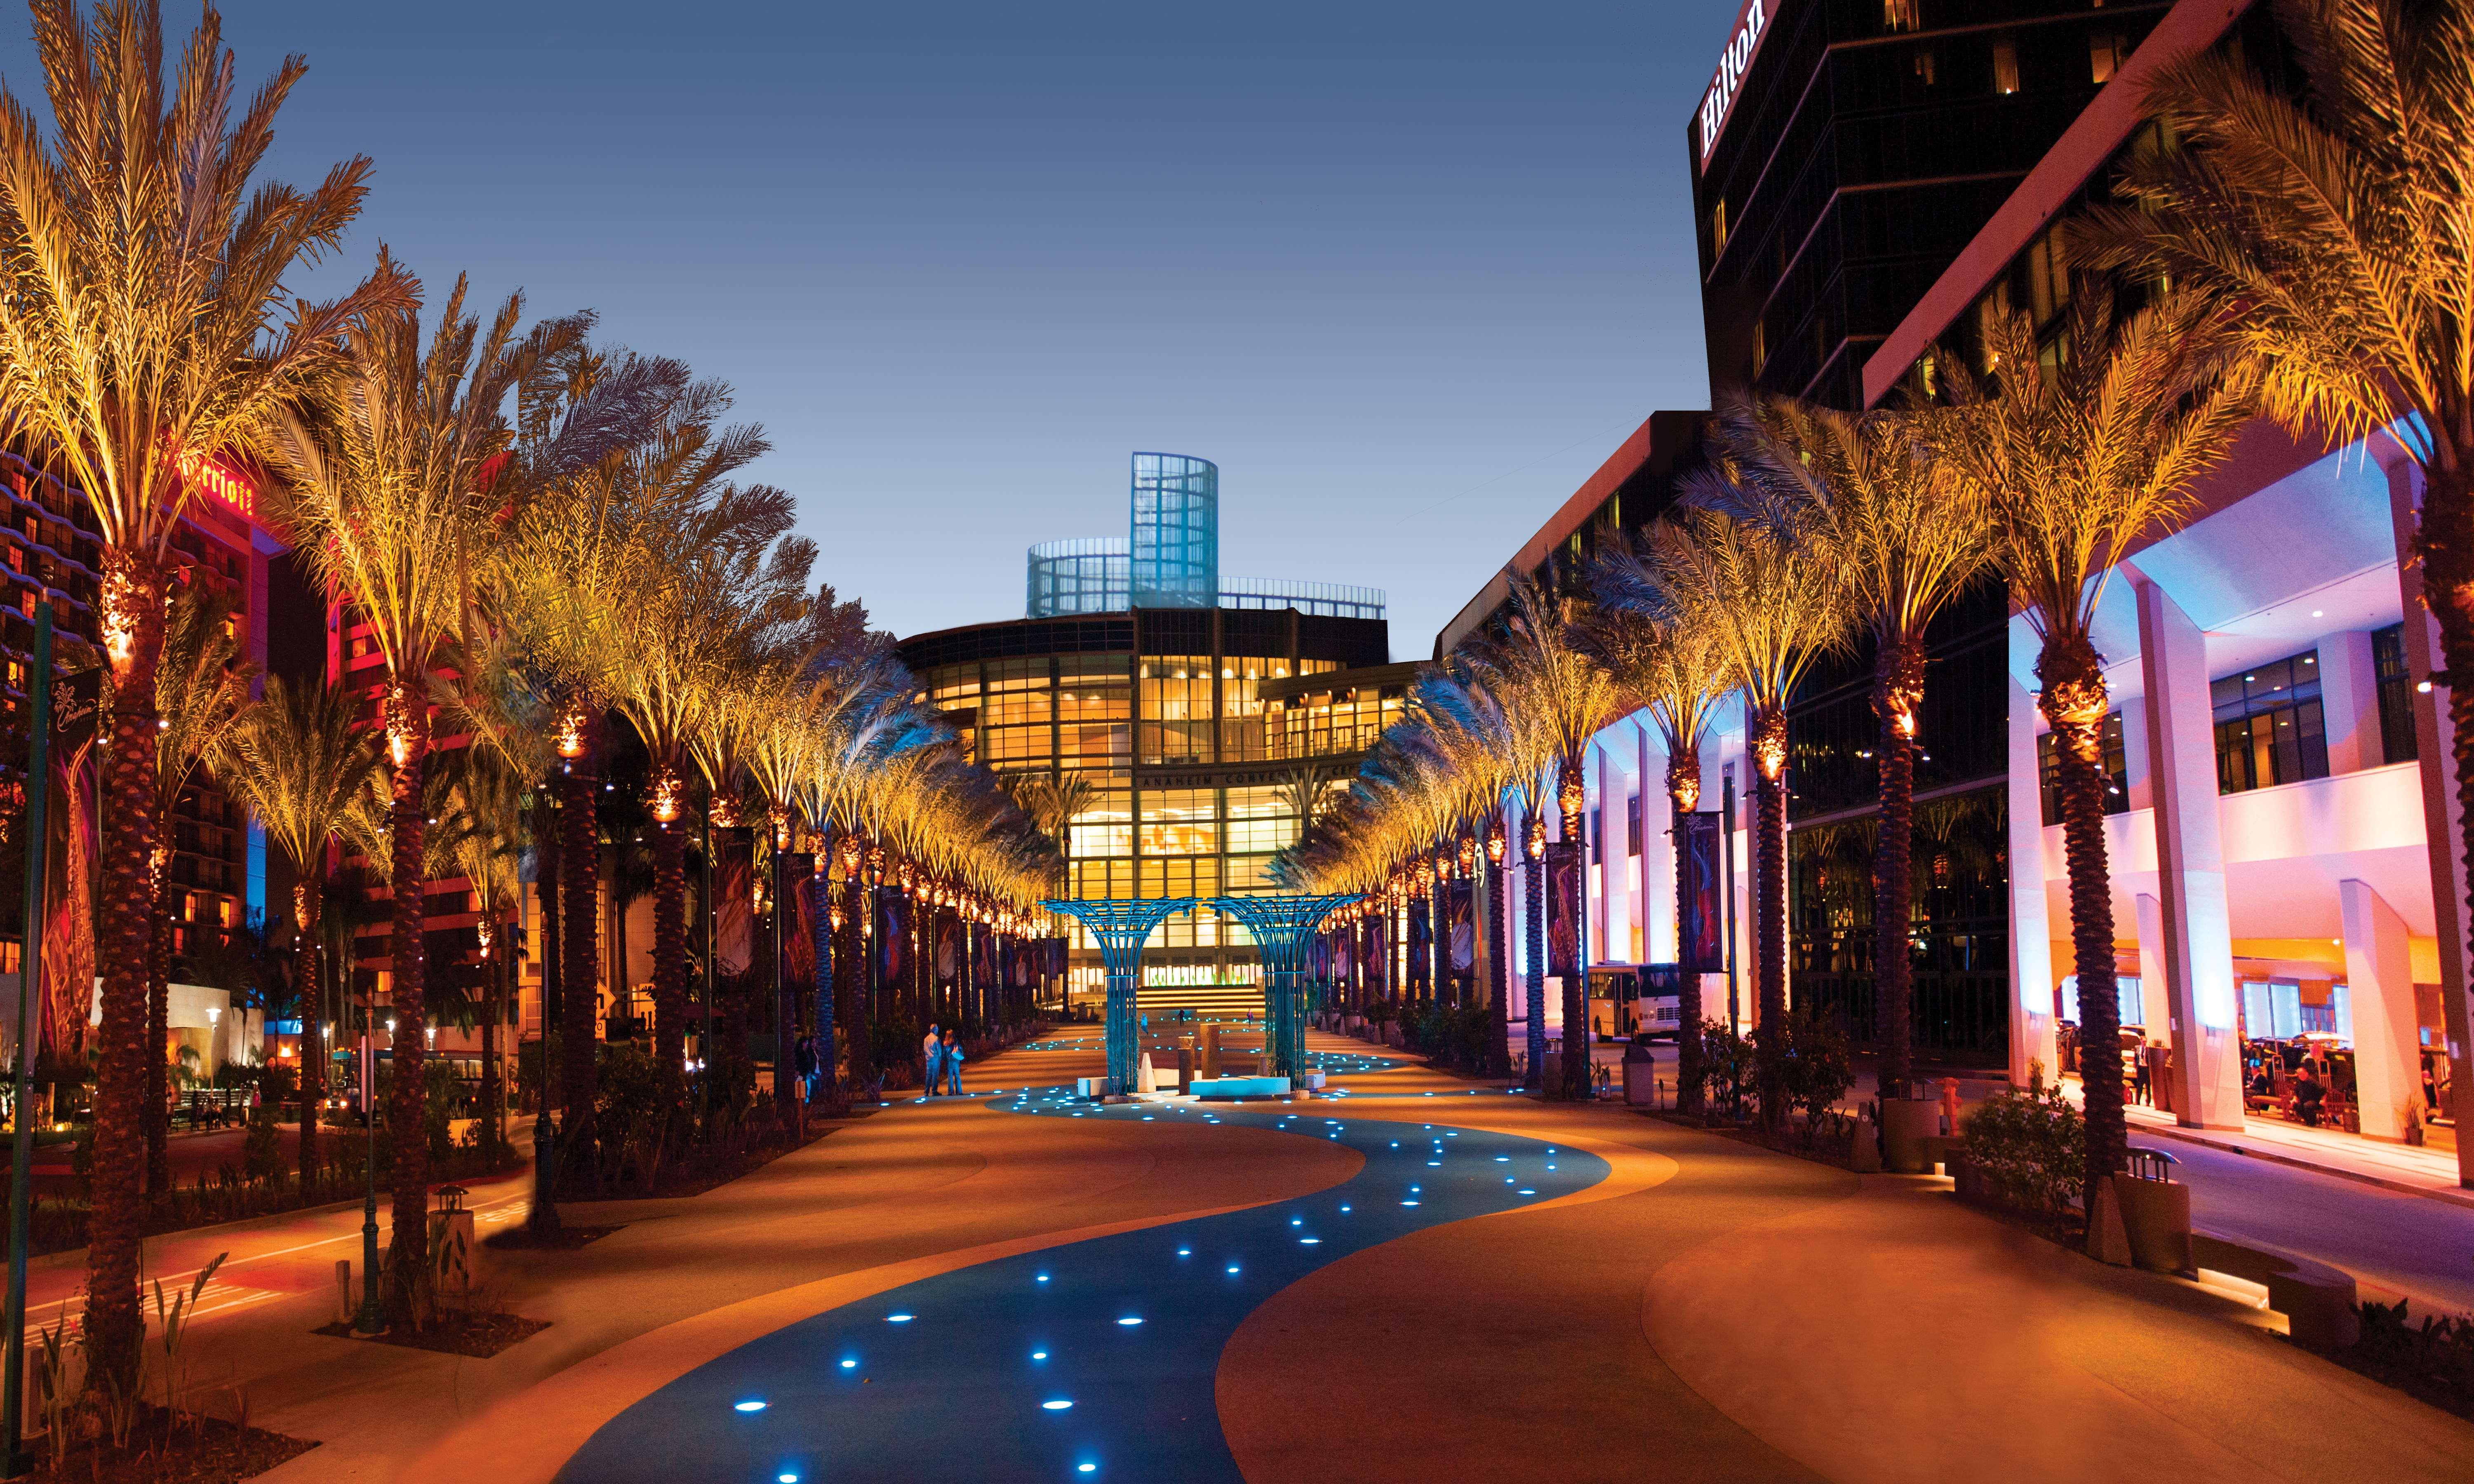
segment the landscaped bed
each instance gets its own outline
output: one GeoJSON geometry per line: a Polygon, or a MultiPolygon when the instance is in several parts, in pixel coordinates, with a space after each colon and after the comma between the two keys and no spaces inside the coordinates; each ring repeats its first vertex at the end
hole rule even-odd
{"type": "Polygon", "coordinates": [[[224,1420],[173,1414],[157,1405],[141,1404],[126,1445],[116,1448],[102,1438],[72,1444],[59,1459],[38,1444],[35,1455],[36,1468],[24,1478],[30,1484],[234,1484],[265,1472],[319,1446],[315,1443],[224,1420]]]}

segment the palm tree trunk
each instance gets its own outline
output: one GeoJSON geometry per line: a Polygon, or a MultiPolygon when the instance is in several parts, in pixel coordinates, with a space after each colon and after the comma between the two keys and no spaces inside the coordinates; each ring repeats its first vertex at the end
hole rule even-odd
{"type": "Polygon", "coordinates": [[[667,1116],[677,1117],[687,1111],[684,1046],[687,1017],[688,972],[686,928],[685,826],[679,822],[655,824],[654,938],[653,991],[655,1020],[653,1050],[660,1097],[667,1116]]]}
{"type": "MultiPolygon", "coordinates": [[[[1671,807],[1671,837],[1675,859],[1677,944],[1686,940],[1685,923],[1692,905],[1684,893],[1691,874],[1689,823],[1700,798],[1699,758],[1688,752],[1670,757],[1666,782],[1671,807]]],[[[1686,963],[1678,976],[1677,1087],[1679,1110],[1697,1113],[1702,1108],[1703,1058],[1702,1026],[1703,1015],[1701,975],[1686,963]]]]}
{"type": "Polygon", "coordinates": [[[142,1211],[149,969],[155,902],[151,867],[158,828],[155,694],[164,626],[164,574],[151,563],[118,549],[105,552],[106,630],[128,635],[112,658],[110,740],[103,782],[103,857],[96,937],[101,1006],[85,1327],[90,1380],[132,1400],[137,1393],[143,1329],[137,1292],[142,1211]]]}
{"type": "Polygon", "coordinates": [[[1913,888],[1911,871],[1914,771],[1917,752],[1916,712],[1923,696],[1926,656],[1920,638],[1905,635],[1883,643],[1878,656],[1873,701],[1881,721],[1878,744],[1880,810],[1874,874],[1876,1023],[1880,1050],[1879,1093],[1884,1099],[1906,1097],[1912,1074],[1912,961],[1909,935],[1913,888]]]}
{"type": "Polygon", "coordinates": [[[501,925],[500,949],[490,959],[490,979],[487,1001],[481,1024],[483,1065],[482,1087],[482,1123],[486,1155],[494,1161],[505,1143],[503,1113],[504,1103],[502,1070],[500,1062],[498,1030],[507,957],[503,946],[511,941],[511,929],[501,925]]]}
{"type": "Polygon", "coordinates": [[[319,981],[315,928],[321,915],[321,889],[311,867],[303,867],[303,878],[295,887],[296,935],[294,960],[294,979],[302,1024],[300,1040],[300,1119],[298,1160],[303,1201],[316,1201],[312,1189],[319,1167],[318,1142],[319,1117],[325,1088],[325,1065],[322,988],[319,981]]]}
{"type": "MultiPolygon", "coordinates": [[[[2110,885],[2103,822],[2105,779],[2101,751],[2107,693],[2100,661],[2092,645],[2082,637],[2074,643],[2049,643],[2036,667],[2043,689],[2040,704],[2055,734],[2056,783],[2063,827],[2080,1019],[2080,1056],[2088,1156],[2082,1190],[2083,1207],[2093,1217],[2095,1194],[2125,1162],[2126,1134],[2110,885]]],[[[2091,1220],[2090,1241],[2099,1235],[2091,1220]]]]}
{"type": "Polygon", "coordinates": [[[146,1101],[146,1181],[149,1199],[159,1200],[170,1193],[171,1184],[168,1158],[169,1101],[171,1096],[168,1013],[168,974],[171,952],[172,904],[165,888],[169,871],[159,866],[156,872],[156,900],[149,961],[147,1044],[149,1048],[146,1101]]]}
{"type": "Polygon", "coordinates": [[[830,836],[819,846],[818,867],[805,885],[809,896],[809,922],[813,953],[815,1055],[822,1101],[838,1106],[842,1101],[837,1070],[837,1058],[835,980],[836,964],[831,922],[830,836]]]}
{"type": "Polygon", "coordinates": [[[1774,1133],[1783,1126],[1785,1062],[1788,1049],[1786,1017],[1787,935],[1784,880],[1786,839],[1784,771],[1788,725],[1782,706],[1763,707],[1756,718],[1753,750],[1757,764],[1754,771],[1756,824],[1753,858],[1753,907],[1757,930],[1758,1023],[1756,1028],[1756,1060],[1760,1094],[1760,1116],[1764,1129],[1774,1133]]]}
{"type": "Polygon", "coordinates": [[[1485,885],[1488,945],[1490,1025],[1486,1076],[1509,1077],[1508,1014],[1510,944],[1506,936],[1504,891],[1507,884],[1502,866],[1482,861],[1478,869],[1485,885]]]}
{"type": "Polygon", "coordinates": [[[598,962],[596,948],[598,874],[597,769],[594,717],[583,728],[584,751],[567,764],[560,811],[560,885],[564,895],[560,1029],[561,1040],[559,1156],[567,1170],[590,1187],[597,1185],[598,1161],[594,1153],[595,1126],[598,962]]]}
{"type": "Polygon", "coordinates": [[[836,967],[840,979],[840,1017],[849,1051],[851,1082],[857,1087],[872,1080],[870,1017],[872,1010],[868,989],[873,938],[861,931],[861,914],[872,910],[871,895],[856,874],[843,883],[845,918],[836,967]]]}
{"type": "Polygon", "coordinates": [[[1525,998],[1527,1067],[1525,1086],[1535,1093],[1545,1088],[1544,966],[1544,900],[1540,860],[1532,859],[1525,862],[1525,998]]]}
{"type": "MultiPolygon", "coordinates": [[[[561,948],[561,859],[559,817],[545,797],[546,791],[535,792],[530,834],[534,844],[540,952],[543,968],[542,1019],[545,1036],[560,1024],[561,948]]],[[[544,1108],[550,1102],[546,1094],[549,1066],[544,1061],[544,1108]]]]}
{"type": "Polygon", "coordinates": [[[788,922],[794,909],[784,894],[788,885],[784,866],[788,851],[778,846],[769,857],[772,884],[769,934],[774,1023],[774,1098],[785,1113],[794,1113],[797,1103],[795,1057],[796,1011],[793,988],[785,970],[784,956],[788,922]]]}
{"type": "Polygon", "coordinates": [[[395,754],[390,816],[393,863],[390,1008],[393,1020],[391,1121],[394,1151],[392,1230],[393,1308],[399,1320],[415,1317],[419,1284],[427,1266],[427,1153],[424,1124],[426,1024],[424,900],[424,778],[429,741],[427,701],[417,689],[425,677],[399,678],[389,707],[390,744],[395,754]]]}

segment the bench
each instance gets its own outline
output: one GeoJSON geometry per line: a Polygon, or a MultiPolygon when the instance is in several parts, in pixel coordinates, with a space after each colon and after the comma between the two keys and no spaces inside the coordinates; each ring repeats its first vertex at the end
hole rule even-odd
{"type": "Polygon", "coordinates": [[[2356,1281],[2347,1273],[2316,1260],[2251,1247],[2205,1231],[2193,1233],[2193,1255],[2199,1267],[2224,1273],[2267,1287],[2268,1307],[2287,1316],[2292,1339],[2321,1351],[2350,1348],[2360,1338],[2360,1310],[2356,1281]]]}
{"type": "Polygon", "coordinates": [[[1198,1098],[1206,1100],[1249,1097],[1286,1097],[1292,1090],[1291,1078],[1276,1076],[1225,1077],[1194,1081],[1191,1091],[1198,1098]]]}

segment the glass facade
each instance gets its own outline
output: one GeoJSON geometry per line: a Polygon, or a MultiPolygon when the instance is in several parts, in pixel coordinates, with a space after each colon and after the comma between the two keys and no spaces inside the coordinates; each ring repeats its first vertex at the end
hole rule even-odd
{"type": "Polygon", "coordinates": [[[2312,652],[2253,667],[2217,681],[2211,686],[2220,795],[2329,776],[2316,654],[2312,652]]]}
{"type": "Polygon", "coordinates": [[[2414,760],[2418,757],[2418,741],[2413,711],[2413,683],[2405,646],[2402,623],[2372,633],[2372,645],[2384,761],[2390,764],[2414,760]]]}
{"type": "Polygon", "coordinates": [[[1031,547],[1028,559],[1026,616],[1031,618],[1123,611],[1131,606],[1129,541],[1119,538],[1093,538],[1051,541],[1031,547]]]}
{"type": "Polygon", "coordinates": [[[1209,461],[1172,454],[1135,453],[1132,473],[1131,591],[1133,606],[1148,608],[1207,608],[1216,606],[1220,593],[1217,540],[1218,469],[1209,461]]]}

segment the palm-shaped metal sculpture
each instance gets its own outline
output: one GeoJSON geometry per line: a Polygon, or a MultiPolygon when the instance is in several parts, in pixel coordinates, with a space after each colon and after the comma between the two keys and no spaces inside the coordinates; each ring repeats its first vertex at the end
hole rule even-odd
{"type": "Polygon", "coordinates": [[[1104,1020],[1108,1095],[1126,1095],[1135,1090],[1139,1049],[1137,1043],[1136,1000],[1143,948],[1152,932],[1168,918],[1198,905],[1194,898],[1159,898],[1144,900],[1047,900],[1039,903],[1044,909],[1075,918],[1100,943],[1106,975],[1104,1020]]]}
{"type": "Polygon", "coordinates": [[[1273,1074],[1294,1077],[1304,1073],[1304,982],[1307,955],[1314,938],[1330,913],[1361,898],[1355,894],[1302,897],[1222,897],[1211,898],[1208,904],[1239,920],[1256,943],[1265,975],[1265,1017],[1273,1074]]]}

